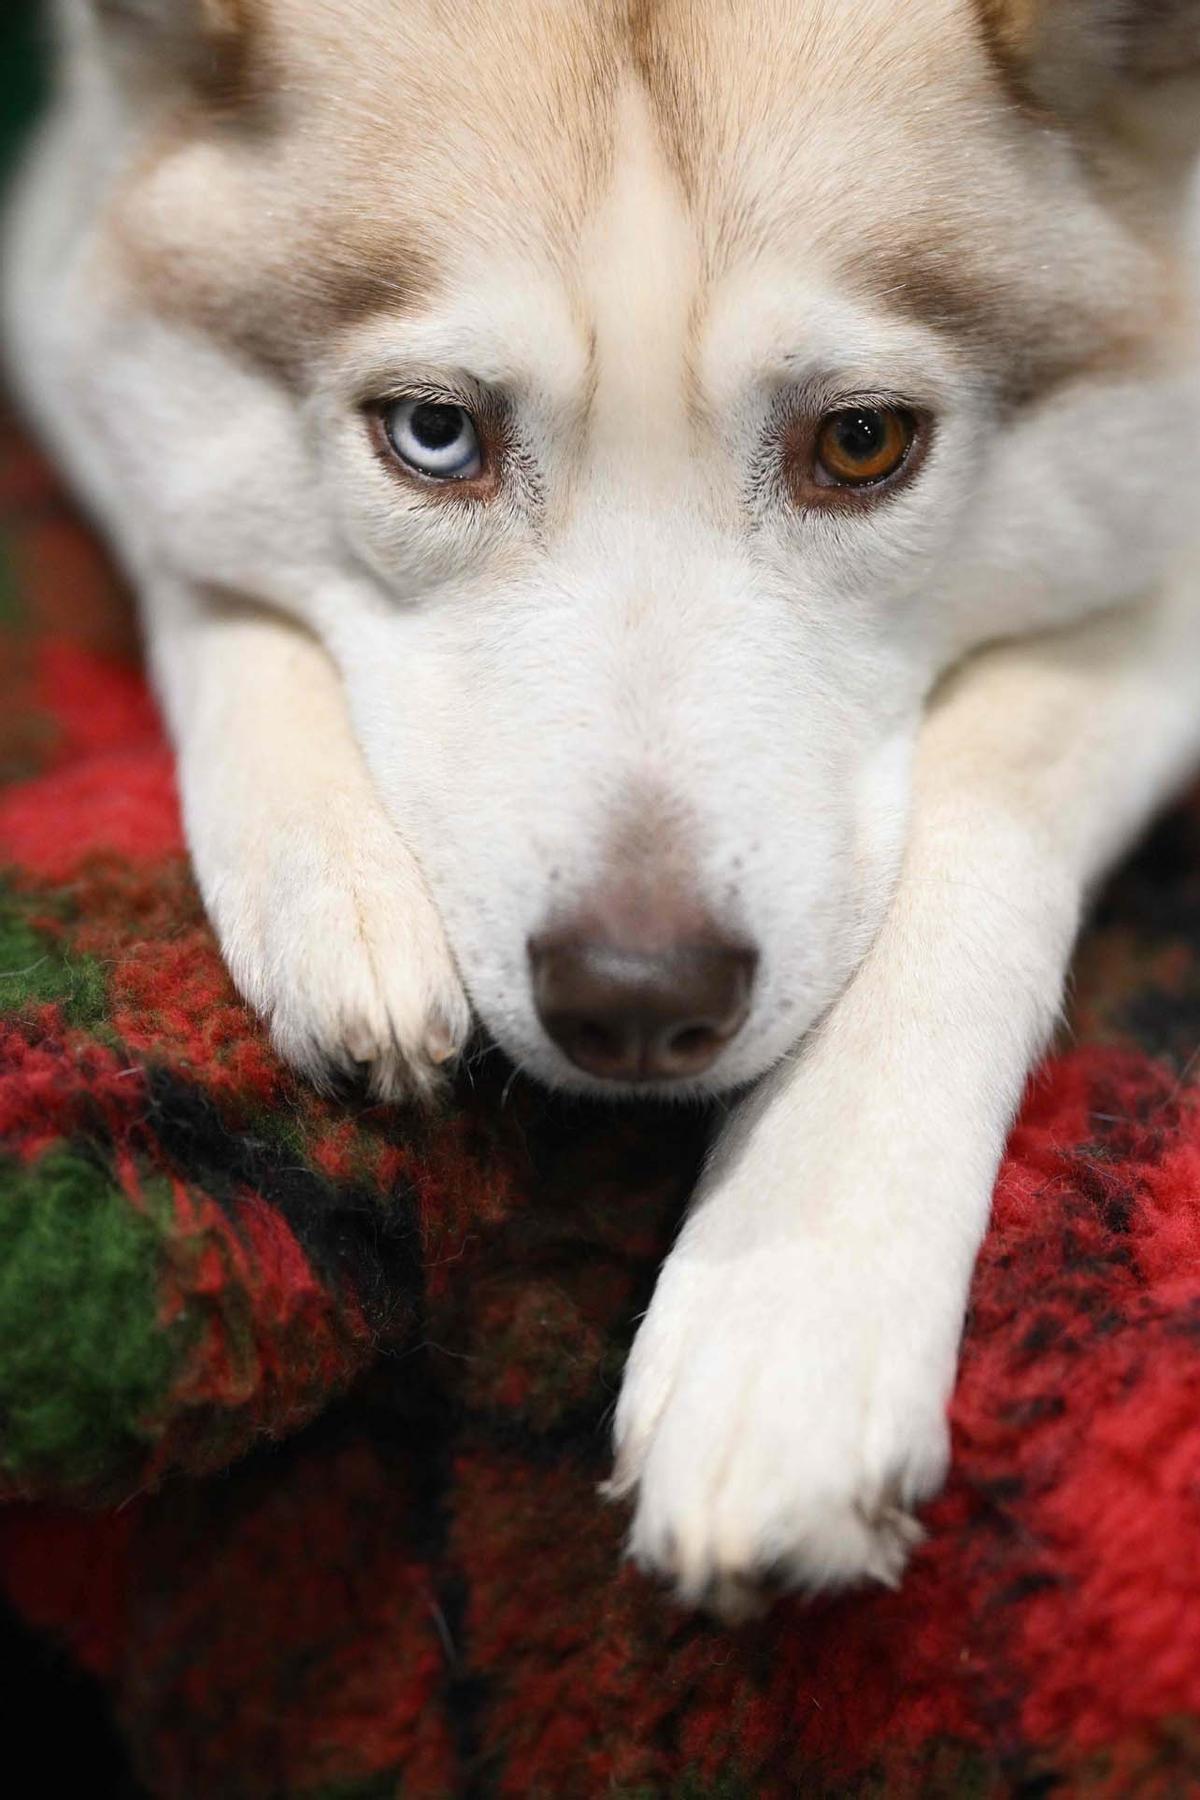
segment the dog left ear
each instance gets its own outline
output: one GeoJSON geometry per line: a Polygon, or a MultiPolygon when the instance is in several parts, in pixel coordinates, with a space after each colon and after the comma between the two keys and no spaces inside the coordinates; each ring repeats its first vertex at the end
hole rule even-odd
{"type": "Polygon", "coordinates": [[[103,29],[103,36],[133,75],[159,79],[181,79],[217,94],[234,88],[236,76],[244,71],[247,49],[251,37],[250,0],[87,0],[103,29]]]}
{"type": "Polygon", "coordinates": [[[179,23],[190,19],[193,28],[222,30],[236,28],[242,9],[241,0],[93,0],[99,13],[160,24],[169,19],[179,23]]]}
{"type": "Polygon", "coordinates": [[[239,33],[244,25],[244,0],[95,0],[95,7],[101,17],[179,36],[185,33],[213,38],[232,37],[239,33]]]}
{"type": "Polygon", "coordinates": [[[992,46],[1011,77],[1036,102],[1073,121],[1084,123],[1131,104],[1149,122],[1158,108],[1161,133],[1177,141],[1191,132],[1192,142],[1200,145],[1200,0],[976,0],[992,46]]]}

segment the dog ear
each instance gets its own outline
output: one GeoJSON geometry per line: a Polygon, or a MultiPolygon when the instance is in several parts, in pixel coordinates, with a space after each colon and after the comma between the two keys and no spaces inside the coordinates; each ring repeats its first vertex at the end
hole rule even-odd
{"type": "Polygon", "coordinates": [[[1169,128],[1190,121],[1196,141],[1200,136],[1200,0],[978,0],[989,40],[1011,79],[1034,101],[1069,119],[1084,120],[1131,101],[1142,110],[1147,99],[1164,102],[1171,113],[1182,115],[1169,128]]]}
{"type": "Polygon", "coordinates": [[[232,94],[244,73],[251,28],[251,0],[87,0],[118,55],[133,70],[186,79],[215,96],[232,94]]]}
{"type": "Polygon", "coordinates": [[[218,40],[239,35],[246,23],[246,7],[243,0],[91,0],[101,19],[129,29],[137,29],[180,42],[188,38],[218,40]]]}

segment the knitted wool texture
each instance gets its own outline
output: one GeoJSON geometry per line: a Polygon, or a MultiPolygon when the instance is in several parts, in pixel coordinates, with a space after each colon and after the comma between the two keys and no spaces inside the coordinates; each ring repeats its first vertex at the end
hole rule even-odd
{"type": "Polygon", "coordinates": [[[620,1561],[622,1516],[597,1498],[620,1367],[702,1152],[707,1120],[682,1114],[597,1109],[536,1094],[484,1057],[434,1120],[354,1099],[322,1100],[283,1071],[226,979],[187,873],[167,749],[138,671],[124,597],[41,463],[10,433],[0,443],[0,1329],[0,1583],[22,1614],[103,1681],[147,1789],[170,1800],[567,1795],[723,1800],[796,1796],[1190,1795],[1200,1790],[1200,1096],[1190,1076],[1200,1032],[1200,804],[1181,806],[1112,888],[1078,958],[1072,1036],[1035,1080],[1011,1142],[976,1282],[954,1417],[955,1468],[902,1590],[780,1605],[767,1621],[732,1633],[679,1611],[620,1561]]]}

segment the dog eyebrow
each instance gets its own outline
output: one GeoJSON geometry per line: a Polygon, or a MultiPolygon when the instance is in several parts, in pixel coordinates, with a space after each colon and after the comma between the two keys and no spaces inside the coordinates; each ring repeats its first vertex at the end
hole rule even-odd
{"type": "Polygon", "coordinates": [[[395,231],[382,238],[335,217],[324,222],[321,257],[292,261],[284,284],[276,261],[268,254],[256,257],[252,239],[242,238],[242,255],[224,258],[213,253],[213,242],[206,234],[193,244],[159,240],[153,228],[147,230],[139,203],[141,183],[152,178],[158,165],[189,141],[182,132],[168,130],[116,193],[110,215],[111,241],[125,275],[139,289],[158,315],[202,332],[299,391],[312,350],[340,331],[373,316],[398,315],[422,305],[438,281],[431,257],[412,238],[395,231]]]}
{"type": "Polygon", "coordinates": [[[327,261],[311,284],[311,304],[323,331],[357,325],[374,316],[403,314],[412,310],[429,296],[437,283],[430,258],[412,243],[396,244],[389,248],[376,244],[346,245],[331,264],[327,261]]]}
{"type": "Polygon", "coordinates": [[[891,307],[917,322],[986,348],[994,338],[996,306],[982,284],[965,279],[961,270],[952,272],[946,260],[914,249],[901,253],[892,248],[879,250],[866,258],[865,272],[873,294],[887,301],[891,307]]]}
{"type": "Polygon", "coordinates": [[[853,273],[866,298],[913,322],[955,341],[975,366],[1002,389],[1006,403],[1019,404],[1031,382],[1029,361],[1031,326],[1019,326],[1020,306],[1016,298],[997,293],[996,283],[973,279],[964,265],[948,250],[944,253],[911,246],[905,250],[892,243],[872,249],[858,245],[853,273]]]}
{"type": "Polygon", "coordinates": [[[963,255],[948,245],[944,251],[887,245],[859,251],[853,271],[870,299],[956,342],[992,385],[1003,408],[1014,411],[1087,374],[1127,366],[1153,334],[1145,316],[1136,324],[1117,309],[1098,307],[1090,313],[1049,309],[1034,292],[982,271],[976,277],[963,255]]]}

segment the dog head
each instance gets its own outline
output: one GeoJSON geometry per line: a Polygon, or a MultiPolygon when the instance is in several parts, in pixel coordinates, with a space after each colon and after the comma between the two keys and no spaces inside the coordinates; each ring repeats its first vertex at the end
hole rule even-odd
{"type": "Polygon", "coordinates": [[[1154,581],[1194,474],[1194,355],[1179,238],[1200,4],[1167,0],[574,0],[108,0],[95,53],[135,121],[103,233],[114,348],[107,370],[161,552],[204,580],[291,609],[321,635],[342,670],[359,740],[397,825],[422,860],[480,1015],[521,1064],[557,1083],[691,1092],[748,1081],[795,1044],[845,983],[876,930],[900,865],[916,725],[938,674],[986,639],[1064,624],[1154,581]]]}

